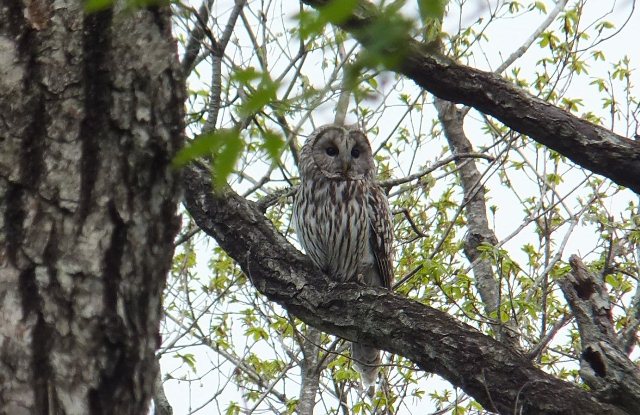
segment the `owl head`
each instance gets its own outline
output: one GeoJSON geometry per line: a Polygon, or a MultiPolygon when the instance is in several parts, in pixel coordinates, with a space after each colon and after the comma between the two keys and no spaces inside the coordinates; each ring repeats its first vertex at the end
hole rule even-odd
{"type": "Polygon", "coordinates": [[[319,127],[307,140],[302,150],[301,159],[302,173],[320,172],[324,177],[337,180],[360,180],[373,177],[375,170],[371,147],[365,134],[355,126],[349,126],[345,127],[332,124],[319,127]]]}

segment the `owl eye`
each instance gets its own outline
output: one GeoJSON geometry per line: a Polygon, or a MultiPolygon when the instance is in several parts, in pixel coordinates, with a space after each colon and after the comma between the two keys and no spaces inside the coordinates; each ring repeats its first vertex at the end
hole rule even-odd
{"type": "Polygon", "coordinates": [[[360,150],[356,148],[353,148],[351,151],[351,156],[354,158],[358,158],[360,155],[360,150]]]}
{"type": "Polygon", "coordinates": [[[333,157],[337,155],[338,153],[338,151],[336,147],[330,146],[332,147],[327,147],[326,150],[325,149],[327,155],[333,157]]]}

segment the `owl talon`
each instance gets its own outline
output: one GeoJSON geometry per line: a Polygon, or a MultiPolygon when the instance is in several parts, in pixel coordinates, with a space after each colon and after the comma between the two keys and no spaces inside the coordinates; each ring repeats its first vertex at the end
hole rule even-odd
{"type": "Polygon", "coordinates": [[[355,282],[361,285],[366,285],[365,283],[365,279],[363,274],[359,273],[356,275],[355,282]]]}
{"type": "Polygon", "coordinates": [[[373,386],[368,387],[366,393],[369,398],[372,399],[375,397],[375,386],[371,385],[373,386]]]}

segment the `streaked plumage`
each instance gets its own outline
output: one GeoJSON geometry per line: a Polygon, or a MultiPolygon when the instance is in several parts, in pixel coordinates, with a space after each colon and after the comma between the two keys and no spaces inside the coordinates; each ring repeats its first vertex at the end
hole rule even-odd
{"type": "MultiPolygon", "coordinates": [[[[307,254],[321,270],[337,281],[359,280],[369,285],[390,288],[393,280],[392,265],[392,246],[393,234],[391,214],[386,196],[374,180],[375,168],[370,145],[364,133],[355,127],[345,127],[334,125],[325,125],[317,129],[308,139],[302,149],[300,156],[301,185],[294,198],[293,221],[300,242],[307,254]]],[[[380,362],[379,350],[355,342],[352,346],[352,358],[366,388],[375,383],[380,362]]]]}

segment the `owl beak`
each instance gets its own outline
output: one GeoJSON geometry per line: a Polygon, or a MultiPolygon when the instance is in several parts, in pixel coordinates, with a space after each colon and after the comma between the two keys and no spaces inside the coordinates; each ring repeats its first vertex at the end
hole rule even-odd
{"type": "Polygon", "coordinates": [[[351,167],[351,164],[349,160],[343,159],[342,162],[342,170],[345,175],[348,173],[351,167]]]}

